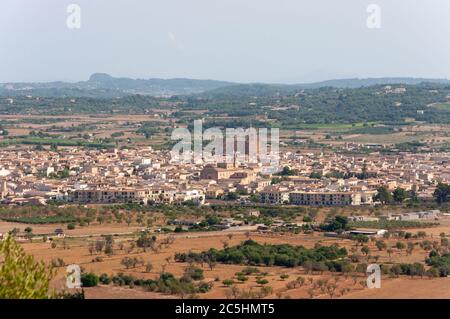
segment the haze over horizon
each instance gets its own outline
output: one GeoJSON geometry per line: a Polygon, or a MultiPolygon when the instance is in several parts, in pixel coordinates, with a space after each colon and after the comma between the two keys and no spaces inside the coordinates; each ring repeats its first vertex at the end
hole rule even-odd
{"type": "Polygon", "coordinates": [[[327,78],[321,79],[314,81],[292,82],[273,82],[255,81],[245,82],[229,81],[220,79],[206,78],[180,77],[163,78],[161,77],[143,77],[115,76],[114,74],[93,72],[92,74],[85,79],[77,80],[63,80],[41,81],[10,81],[0,82],[1,84],[10,83],[12,84],[17,83],[51,83],[55,82],[74,83],[89,81],[93,75],[100,74],[104,74],[110,76],[111,78],[118,79],[123,78],[135,80],[150,80],[154,79],[169,80],[183,79],[196,80],[200,80],[224,82],[228,82],[234,84],[258,84],[279,85],[312,84],[333,81],[358,80],[362,80],[390,79],[402,78],[409,79],[418,79],[435,80],[450,81],[450,78],[430,78],[414,77],[392,76],[369,77],[335,78],[327,78]]]}
{"type": "Polygon", "coordinates": [[[450,2],[443,0],[422,1],[418,0],[363,0],[334,1],[258,0],[238,1],[201,0],[183,1],[179,0],[157,1],[120,0],[114,1],[63,0],[59,1],[43,0],[37,4],[30,0],[3,0],[0,4],[0,82],[16,82],[85,81],[94,72],[106,73],[115,77],[148,78],[178,78],[209,79],[244,83],[253,82],[276,83],[308,83],[332,79],[355,78],[404,77],[450,79],[450,18],[450,2]],[[77,3],[81,9],[81,29],[69,29],[66,24],[67,5],[77,3]],[[381,9],[381,29],[371,29],[366,26],[367,5],[377,3],[381,9]]]}

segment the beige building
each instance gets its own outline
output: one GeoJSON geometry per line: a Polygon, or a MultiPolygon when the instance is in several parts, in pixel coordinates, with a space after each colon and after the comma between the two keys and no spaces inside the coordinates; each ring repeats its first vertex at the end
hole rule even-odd
{"type": "Polygon", "coordinates": [[[269,186],[265,190],[260,193],[262,203],[275,204],[281,204],[289,202],[289,193],[287,189],[269,186]]]}
{"type": "Polygon", "coordinates": [[[208,165],[203,168],[203,169],[200,174],[200,179],[216,180],[216,181],[224,179],[229,179],[231,175],[235,172],[233,169],[218,167],[216,167],[212,165],[208,165]]]}
{"type": "Polygon", "coordinates": [[[361,196],[359,193],[347,192],[291,192],[289,195],[290,203],[297,205],[320,206],[338,206],[357,205],[361,205],[361,196]]]}
{"type": "Polygon", "coordinates": [[[76,202],[89,203],[105,203],[128,202],[139,202],[146,203],[148,198],[150,194],[150,190],[143,190],[109,189],[104,190],[94,189],[83,189],[81,190],[75,190],[72,195],[72,200],[76,202]]]}

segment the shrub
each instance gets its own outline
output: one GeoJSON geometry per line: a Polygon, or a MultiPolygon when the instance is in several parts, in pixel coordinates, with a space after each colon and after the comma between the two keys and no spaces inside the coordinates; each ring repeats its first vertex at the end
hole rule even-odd
{"type": "Polygon", "coordinates": [[[185,271],[185,276],[190,277],[191,279],[196,281],[204,279],[203,270],[199,268],[193,267],[187,267],[185,271]]]}
{"type": "Polygon", "coordinates": [[[52,259],[51,263],[52,267],[64,267],[65,265],[65,261],[63,259],[59,258],[55,259],[52,259]]]}
{"type": "Polygon", "coordinates": [[[281,274],[280,277],[280,279],[284,280],[290,277],[288,276],[290,275],[285,274],[281,274]]]}
{"type": "Polygon", "coordinates": [[[111,279],[114,284],[121,286],[125,285],[129,285],[132,283],[134,284],[136,280],[136,278],[135,277],[130,275],[126,275],[122,273],[118,273],[118,274],[112,277],[112,279],[111,279]]]}
{"type": "Polygon", "coordinates": [[[212,284],[210,283],[200,282],[197,288],[197,291],[200,293],[205,293],[211,290],[212,286],[212,284]]]}
{"type": "Polygon", "coordinates": [[[108,285],[111,283],[111,278],[105,273],[104,273],[100,275],[99,280],[101,284],[108,285]]]}
{"type": "Polygon", "coordinates": [[[240,275],[238,275],[237,278],[238,281],[243,282],[248,281],[249,278],[246,276],[242,274],[240,275]]]}
{"type": "Polygon", "coordinates": [[[228,286],[230,286],[234,284],[234,281],[231,279],[226,279],[222,281],[223,285],[228,286]]]}
{"type": "Polygon", "coordinates": [[[145,267],[145,271],[147,272],[151,272],[153,270],[153,266],[152,263],[148,262],[149,263],[146,263],[145,267]]]}
{"type": "Polygon", "coordinates": [[[264,285],[268,284],[268,280],[266,279],[259,279],[255,282],[260,285],[264,285]]]}
{"type": "Polygon", "coordinates": [[[246,275],[250,275],[255,274],[260,272],[260,270],[256,267],[245,267],[242,271],[242,273],[246,275]]]}
{"type": "Polygon", "coordinates": [[[83,287],[94,287],[98,285],[99,281],[99,277],[93,273],[86,273],[81,275],[81,282],[83,287]]]}

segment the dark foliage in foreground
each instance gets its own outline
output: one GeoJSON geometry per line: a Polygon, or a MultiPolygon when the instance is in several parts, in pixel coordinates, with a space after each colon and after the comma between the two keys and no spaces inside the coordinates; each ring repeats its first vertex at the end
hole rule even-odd
{"type": "Polygon", "coordinates": [[[263,265],[270,266],[275,265],[289,267],[302,266],[311,262],[315,264],[328,262],[341,259],[347,256],[347,252],[345,248],[341,248],[336,245],[328,246],[318,246],[312,249],[308,249],[302,246],[293,246],[288,244],[272,245],[266,244],[262,245],[252,240],[248,240],[236,246],[226,248],[222,250],[213,249],[200,253],[175,253],[175,260],[179,262],[208,262],[209,260],[229,264],[263,265]]]}

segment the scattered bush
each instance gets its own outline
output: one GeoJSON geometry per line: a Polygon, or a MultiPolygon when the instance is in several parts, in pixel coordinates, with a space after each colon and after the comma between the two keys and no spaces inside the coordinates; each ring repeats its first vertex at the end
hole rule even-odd
{"type": "Polygon", "coordinates": [[[83,287],[94,287],[98,285],[99,281],[99,277],[93,273],[86,273],[81,275],[81,282],[83,287]]]}

